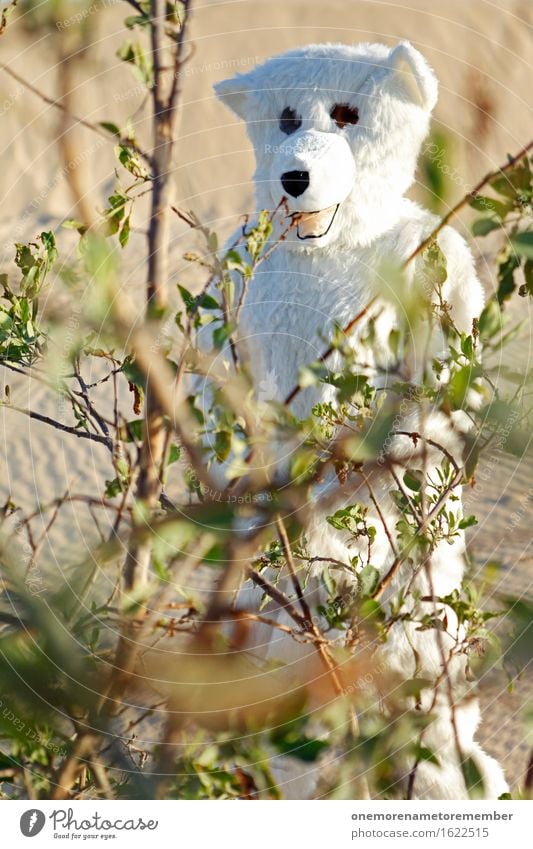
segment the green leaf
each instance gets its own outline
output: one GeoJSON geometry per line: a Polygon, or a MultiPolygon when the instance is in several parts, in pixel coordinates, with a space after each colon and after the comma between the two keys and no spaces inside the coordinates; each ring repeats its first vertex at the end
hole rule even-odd
{"type": "Polygon", "coordinates": [[[519,191],[526,190],[530,187],[531,179],[531,174],[528,157],[526,156],[509,171],[493,179],[490,184],[497,193],[509,198],[515,200],[519,191]]]}
{"type": "Polygon", "coordinates": [[[530,260],[533,260],[533,231],[525,231],[511,236],[511,244],[515,251],[522,256],[523,256],[530,260]]]}
{"type": "Polygon", "coordinates": [[[137,26],[141,28],[145,28],[149,26],[151,22],[148,13],[143,15],[135,15],[127,16],[124,21],[125,24],[128,29],[133,29],[137,26]]]}
{"type": "Polygon", "coordinates": [[[45,231],[40,234],[40,238],[47,254],[49,264],[51,264],[57,259],[58,253],[56,246],[55,238],[53,232],[49,231],[45,231]]]}
{"type": "Polygon", "coordinates": [[[243,265],[244,261],[242,257],[236,250],[232,249],[233,250],[228,251],[224,258],[225,265],[228,270],[242,270],[243,265]]]}
{"type": "Polygon", "coordinates": [[[464,334],[462,334],[461,339],[461,350],[464,355],[470,360],[472,359],[474,350],[474,346],[472,336],[464,334]]]}
{"type": "Polygon", "coordinates": [[[290,467],[291,480],[301,483],[312,475],[317,463],[318,459],[316,451],[312,449],[301,449],[292,455],[290,467]]]}
{"type": "Polygon", "coordinates": [[[478,329],[481,341],[485,342],[489,340],[502,330],[503,319],[501,309],[499,303],[493,298],[489,300],[484,308],[478,321],[478,329]]]}
{"type": "Polygon", "coordinates": [[[159,577],[161,581],[166,582],[170,581],[171,577],[171,574],[164,562],[152,553],[152,564],[155,574],[159,577]]]}
{"type": "Polygon", "coordinates": [[[81,220],[73,219],[66,219],[61,226],[65,229],[74,229],[78,231],[81,235],[85,232],[87,228],[81,220]]]}
{"type": "Polygon", "coordinates": [[[218,430],[215,436],[214,448],[217,460],[220,463],[224,462],[228,457],[231,451],[232,441],[232,435],[231,431],[223,430],[218,430]]]}
{"type": "Polygon", "coordinates": [[[328,379],[329,371],[325,365],[317,362],[318,363],[311,363],[299,369],[298,382],[299,385],[302,389],[317,385],[321,382],[324,382],[328,379]]]}
{"type": "Polygon", "coordinates": [[[383,609],[378,601],[371,598],[367,598],[362,603],[359,610],[362,623],[375,621],[376,622],[380,622],[384,621],[386,617],[383,609]]]}
{"type": "Polygon", "coordinates": [[[117,52],[117,57],[126,63],[129,64],[134,75],[150,89],[153,82],[153,70],[152,63],[139,42],[125,42],[117,52]]]}
{"type": "Polygon", "coordinates": [[[411,491],[415,492],[419,492],[421,487],[422,481],[422,473],[418,470],[413,470],[411,471],[407,470],[404,475],[403,480],[405,484],[411,491]]]}
{"type": "Polygon", "coordinates": [[[330,375],[327,381],[337,388],[338,392],[337,395],[340,403],[352,398],[357,394],[363,392],[368,383],[368,377],[364,375],[356,374],[350,372],[346,372],[341,374],[330,375]]]}
{"type": "Polygon", "coordinates": [[[368,563],[357,575],[358,585],[359,591],[362,597],[372,596],[378,586],[380,578],[380,573],[376,568],[369,564],[368,563]]]}
{"type": "Polygon", "coordinates": [[[126,246],[128,242],[130,233],[130,221],[131,215],[128,215],[124,222],[119,234],[119,241],[122,248],[126,246]]]}
{"type": "Polygon", "coordinates": [[[211,310],[216,310],[220,309],[220,305],[218,301],[212,296],[206,293],[204,293],[199,299],[198,303],[200,307],[204,309],[211,310]]]}
{"type": "Polygon", "coordinates": [[[500,228],[501,224],[493,219],[489,218],[482,218],[475,221],[472,226],[472,235],[479,237],[484,236],[492,231],[500,228]]]}
{"type": "Polygon", "coordinates": [[[318,758],[322,751],[330,745],[328,741],[308,737],[301,730],[303,723],[299,718],[294,721],[281,726],[271,733],[271,741],[277,750],[283,754],[289,754],[293,757],[306,762],[314,762],[318,758]]]}
{"type": "Polygon", "coordinates": [[[189,314],[195,309],[196,303],[196,299],[188,289],[180,284],[177,284],[177,287],[188,314],[189,314]]]}
{"type": "Polygon", "coordinates": [[[332,515],[326,517],[326,521],[333,527],[339,530],[348,530],[355,533],[360,527],[364,529],[366,513],[366,508],[359,504],[354,504],[345,508],[341,508],[332,515]]]}
{"type": "Polygon", "coordinates": [[[453,374],[449,382],[448,389],[448,397],[452,404],[454,409],[462,409],[468,398],[468,391],[472,385],[481,374],[481,369],[479,365],[468,365],[461,368],[453,374]]]}
{"type": "Polygon", "coordinates": [[[126,432],[127,433],[126,440],[128,442],[137,441],[141,441],[143,437],[144,425],[143,419],[136,419],[128,422],[126,432]]]}
{"type": "Polygon", "coordinates": [[[533,296],[533,260],[528,260],[524,263],[523,270],[524,274],[525,282],[519,289],[519,295],[522,297],[528,296],[533,296]]]}
{"type": "Polygon", "coordinates": [[[213,332],[213,344],[215,348],[220,349],[222,348],[233,332],[235,328],[233,323],[227,323],[229,324],[224,324],[217,328],[213,332]]]}
{"type": "Polygon", "coordinates": [[[512,208],[512,204],[509,204],[498,201],[491,198],[479,195],[469,200],[469,205],[474,209],[489,214],[494,213],[502,220],[504,220],[507,214],[512,208]]]}
{"type": "Polygon", "coordinates": [[[326,566],[323,570],[321,576],[325,587],[327,591],[330,598],[334,598],[337,594],[337,584],[331,573],[330,569],[326,566]]]}
{"type": "Polygon", "coordinates": [[[505,302],[512,295],[516,288],[516,283],[514,279],[514,274],[516,270],[520,265],[520,258],[515,254],[511,254],[499,265],[498,272],[498,286],[497,297],[500,304],[505,302]]]}
{"type": "Polygon", "coordinates": [[[482,776],[473,758],[468,757],[461,764],[463,775],[468,793],[470,799],[484,799],[484,788],[482,776]]]}
{"type": "Polygon", "coordinates": [[[104,121],[99,123],[99,127],[100,126],[112,134],[120,138],[121,134],[119,127],[115,124],[111,122],[104,121]]]}
{"type": "Polygon", "coordinates": [[[4,311],[0,308],[0,340],[5,340],[11,335],[11,331],[13,326],[13,321],[11,317],[4,311]]]}
{"type": "Polygon", "coordinates": [[[418,742],[415,746],[414,752],[415,756],[418,761],[424,761],[432,763],[436,765],[436,766],[440,766],[440,763],[437,757],[432,750],[427,747],[420,745],[418,742]]]}
{"type": "Polygon", "coordinates": [[[167,465],[171,465],[179,460],[181,455],[181,451],[180,446],[175,444],[171,444],[168,457],[167,465]]]}
{"type": "Polygon", "coordinates": [[[490,182],[490,186],[499,194],[505,197],[507,197],[513,200],[516,198],[516,191],[509,177],[505,175],[501,175],[490,182]]]}
{"type": "Polygon", "coordinates": [[[475,515],[471,515],[464,518],[459,522],[459,529],[464,529],[478,524],[478,521],[475,515]]]}
{"type": "Polygon", "coordinates": [[[425,290],[438,288],[443,285],[447,278],[447,265],[446,258],[442,250],[435,240],[423,251],[423,266],[419,272],[420,283],[423,289],[425,290]]]}
{"type": "Polygon", "coordinates": [[[212,568],[223,566],[227,565],[228,558],[228,554],[222,542],[215,542],[203,556],[202,561],[203,563],[212,568]]]}
{"type": "Polygon", "coordinates": [[[148,174],[141,159],[137,154],[133,148],[124,144],[120,144],[115,147],[115,153],[119,161],[127,171],[131,173],[135,177],[139,179],[148,179],[148,174]]]}
{"type": "Polygon", "coordinates": [[[106,480],[106,484],[105,493],[106,497],[112,498],[119,494],[122,490],[122,485],[118,477],[117,477],[112,480],[106,480]]]}
{"type": "Polygon", "coordinates": [[[403,682],[399,687],[402,697],[415,697],[419,700],[422,690],[431,688],[433,686],[433,682],[429,679],[419,678],[413,678],[403,682]]]}
{"type": "Polygon", "coordinates": [[[122,365],[122,371],[126,377],[129,383],[138,387],[144,390],[145,384],[145,378],[143,372],[139,369],[134,360],[127,358],[122,365]]]}

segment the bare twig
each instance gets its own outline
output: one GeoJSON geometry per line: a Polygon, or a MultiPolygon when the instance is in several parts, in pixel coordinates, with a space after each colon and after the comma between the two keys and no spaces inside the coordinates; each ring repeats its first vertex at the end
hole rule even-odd
{"type": "Polygon", "coordinates": [[[53,781],[54,787],[49,798],[53,800],[65,800],[70,798],[72,788],[78,779],[82,770],[84,769],[95,748],[98,738],[94,733],[87,731],[79,736],[73,747],[72,754],[63,761],[53,781]]]}
{"type": "Polygon", "coordinates": [[[533,750],[530,755],[527,767],[524,783],[524,788],[527,799],[533,799],[533,750]]]}
{"type": "MultiPolygon", "coordinates": [[[[177,36],[171,77],[163,64],[166,14],[166,0],[151,0],[151,42],[154,71],[154,85],[152,90],[154,135],[152,197],[148,242],[147,318],[160,317],[166,306],[167,290],[169,242],[169,218],[173,188],[171,176],[177,108],[184,44],[191,2],[185,2],[185,16],[177,36]]],[[[149,375],[146,387],[145,427],[136,496],[151,511],[157,504],[161,487],[160,472],[167,440],[162,408],[149,375]]],[[[147,580],[151,547],[147,540],[139,546],[135,542],[129,547],[124,570],[126,590],[147,580]]]]}
{"type": "Polygon", "coordinates": [[[4,34],[7,26],[7,21],[8,17],[18,4],[18,0],[10,0],[0,13],[0,36],[4,34]]]}
{"type": "MultiPolygon", "coordinates": [[[[364,308],[360,311],[347,323],[342,332],[346,337],[353,329],[368,313],[377,300],[377,296],[372,298],[364,308]]],[[[298,384],[292,389],[283,402],[285,406],[288,406],[301,391],[301,386],[298,384]]],[[[326,349],[318,359],[318,363],[324,363],[331,355],[335,351],[335,346],[332,344],[326,349]]]]}
{"type": "MultiPolygon", "coordinates": [[[[0,68],[4,71],[22,86],[49,105],[67,114],[72,121],[82,126],[103,138],[110,140],[110,133],[103,128],[71,112],[67,109],[62,101],[49,97],[34,86],[12,69],[4,63],[0,62],[0,68]]],[[[135,145],[135,151],[149,163],[150,157],[135,145]]],[[[121,137],[118,141],[122,144],[132,147],[132,143],[129,139],[121,137]]]]}
{"type": "Polygon", "coordinates": [[[359,472],[364,481],[369,493],[369,496],[375,508],[389,542],[393,554],[397,557],[397,551],[390,531],[373,490],[372,486],[368,478],[362,469],[359,472]]]}
{"type": "Polygon", "coordinates": [[[141,5],[136,1],[138,0],[125,0],[126,4],[127,3],[138,12],[138,14],[144,17],[145,14],[143,9],[141,5]]]}
{"type": "Polygon", "coordinates": [[[248,576],[260,589],[274,601],[278,604],[280,609],[285,611],[299,626],[303,630],[307,630],[308,623],[305,617],[301,615],[286,595],[260,573],[249,568],[248,576]]]}
{"type": "MultiPolygon", "coordinates": [[[[315,623],[298,579],[285,526],[281,516],[277,513],[276,524],[278,534],[284,553],[289,573],[307,623],[307,629],[313,636],[316,649],[330,677],[335,693],[339,696],[345,695],[345,690],[337,671],[337,666],[322,638],[320,633],[315,623]]],[[[359,726],[356,712],[353,708],[350,712],[351,728],[355,738],[359,733],[359,726]]],[[[361,798],[369,798],[369,789],[365,778],[360,776],[360,792],[361,798]]]]}
{"type": "Polygon", "coordinates": [[[428,236],[423,240],[404,262],[402,267],[405,268],[421,253],[434,242],[435,238],[440,232],[461,209],[477,196],[481,189],[485,187],[490,181],[512,169],[517,162],[524,158],[533,147],[533,140],[526,145],[516,154],[512,157],[510,157],[507,163],[499,168],[485,175],[472,190],[465,195],[441,220],[428,236]]]}
{"type": "Polygon", "coordinates": [[[69,426],[35,411],[2,402],[0,405],[4,407],[18,412],[25,415],[30,418],[41,422],[53,427],[58,430],[74,435],[79,438],[85,439],[102,444],[112,453],[113,449],[113,443],[110,438],[69,426]]]}
{"type": "Polygon", "coordinates": [[[415,446],[419,440],[420,440],[434,447],[442,453],[449,461],[453,467],[455,472],[459,472],[459,466],[451,453],[441,444],[426,436],[424,436],[414,430],[410,432],[406,431],[394,430],[395,435],[402,435],[410,438],[415,446]]]}

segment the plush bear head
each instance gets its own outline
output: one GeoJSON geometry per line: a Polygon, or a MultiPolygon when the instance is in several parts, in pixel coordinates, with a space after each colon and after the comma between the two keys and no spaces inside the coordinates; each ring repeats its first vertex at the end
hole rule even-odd
{"type": "Polygon", "coordinates": [[[403,42],[391,49],[381,44],[344,45],[340,44],[313,45],[274,57],[249,72],[219,83],[214,87],[218,97],[246,122],[248,134],[255,148],[257,167],[255,174],[258,208],[275,209],[284,197],[297,223],[288,240],[291,249],[316,249],[338,244],[338,240],[363,246],[393,225],[399,214],[401,198],[414,179],[417,158],[422,142],[428,131],[431,112],[437,100],[437,81],[426,61],[409,43],[403,42]]]}

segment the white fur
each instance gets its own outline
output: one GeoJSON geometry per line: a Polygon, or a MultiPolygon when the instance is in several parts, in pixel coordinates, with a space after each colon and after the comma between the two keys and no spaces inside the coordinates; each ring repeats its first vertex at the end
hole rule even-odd
{"type": "MultiPolygon", "coordinates": [[[[272,58],[251,72],[217,84],[216,93],[245,123],[257,157],[255,179],[258,209],[276,207],[285,193],[280,178],[287,171],[308,171],[310,187],[297,198],[288,197],[290,212],[312,212],[341,204],[327,235],[302,242],[293,230],[258,269],[250,285],[239,323],[239,345],[247,352],[256,384],[267,379],[271,399],[282,401],[297,381],[299,368],[321,355],[335,324],[345,325],[376,293],[376,276],[385,257],[405,260],[436,223],[431,215],[403,196],[414,180],[417,157],[437,98],[437,82],[425,59],[406,42],[392,49],[379,44],[345,45],[314,45],[272,58]],[[334,104],[347,104],[360,110],[358,124],[339,129],[329,115],[334,104]],[[280,131],[279,116],[289,106],[301,119],[301,126],[289,136],[280,131]]],[[[441,683],[434,711],[437,717],[424,736],[425,745],[436,750],[443,766],[422,763],[418,769],[413,794],[419,798],[465,798],[467,794],[457,757],[447,696],[441,683]]],[[[455,231],[446,227],[437,239],[447,259],[448,275],[443,292],[457,326],[468,333],[484,302],[469,248],[455,231]]],[[[435,630],[417,631],[412,623],[395,624],[381,653],[388,669],[405,678],[416,676],[437,679],[443,669],[435,630]]],[[[487,797],[493,798],[508,790],[500,767],[473,742],[479,714],[476,700],[461,701],[467,694],[464,657],[456,656],[451,665],[461,748],[474,758],[485,781],[487,797]]],[[[464,568],[464,539],[462,533],[452,545],[440,544],[431,561],[435,593],[442,596],[461,585],[464,568]]],[[[347,549],[340,534],[324,522],[325,511],[310,504],[307,530],[311,552],[347,562],[357,549],[347,549]]],[[[385,574],[393,557],[380,519],[367,497],[370,519],[378,533],[371,562],[385,574]]],[[[455,430],[442,414],[433,414],[427,427],[454,453],[461,454],[460,415],[455,430]]],[[[330,386],[303,389],[291,407],[297,415],[306,416],[316,401],[332,398],[330,386]]],[[[394,528],[395,509],[388,495],[391,479],[385,472],[372,478],[385,520],[394,528]]],[[[402,306],[393,292],[378,321],[378,336],[384,344],[402,306]]],[[[412,566],[404,565],[386,593],[389,600],[411,579],[412,566]]],[[[366,498],[349,484],[336,495],[338,506],[366,498]]],[[[413,585],[427,595],[430,589],[423,569],[413,585]]],[[[267,651],[279,657],[279,631],[267,651]]],[[[410,441],[397,437],[397,448],[406,452],[411,449],[410,441]]],[[[437,354],[444,341],[435,332],[432,350],[437,354]]],[[[433,610],[431,603],[417,603],[417,613],[433,610]]],[[[457,631],[453,611],[449,611],[449,631],[457,631]]],[[[258,629],[258,641],[271,639],[266,630],[258,629]]],[[[446,650],[455,642],[444,633],[446,650]]],[[[280,223],[271,237],[274,243],[280,235],[280,223]]],[[[293,648],[285,644],[283,656],[288,657],[293,648]]]]}

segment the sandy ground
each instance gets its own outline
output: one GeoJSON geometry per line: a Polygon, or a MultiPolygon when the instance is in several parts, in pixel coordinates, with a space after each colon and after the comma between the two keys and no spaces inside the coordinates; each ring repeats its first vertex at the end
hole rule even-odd
{"type": "MultiPolygon", "coordinates": [[[[183,79],[183,103],[175,178],[179,203],[225,236],[241,214],[254,209],[250,178],[253,160],[243,127],[212,97],[212,83],[284,49],[311,42],[410,39],[429,59],[440,78],[440,97],[434,126],[450,135],[454,173],[447,202],[453,203],[481,176],[530,139],[532,121],[531,48],[533,29],[533,3],[523,0],[494,3],[483,0],[410,0],[403,3],[372,0],[263,2],[259,0],[197,3],[191,34],[194,49],[183,79]]],[[[1,168],[0,271],[8,271],[13,241],[22,241],[74,214],[64,169],[55,144],[59,130],[58,114],[0,72],[1,168]]],[[[113,474],[105,449],[57,432],[10,411],[0,410],[2,471],[0,499],[8,494],[27,511],[75,486],[78,491],[101,491],[101,480],[113,474]]],[[[486,473],[465,497],[480,521],[469,537],[476,570],[489,561],[501,561],[502,570],[493,592],[532,595],[531,507],[532,459],[512,459],[497,455],[485,459],[486,473]],[[508,517],[515,512],[519,519],[511,526],[508,517]]],[[[93,121],[106,119],[122,123],[133,113],[139,137],[146,137],[148,114],[137,82],[114,54],[124,38],[120,20],[128,13],[125,3],[102,4],[90,25],[86,52],[75,70],[75,111],[93,121]]],[[[510,695],[501,674],[494,672],[482,682],[485,721],[481,732],[487,748],[502,758],[513,782],[524,774],[527,750],[519,719],[533,690],[533,678],[524,676],[510,695]]],[[[52,96],[58,91],[57,34],[43,27],[30,33],[21,20],[2,39],[2,59],[52,96]]],[[[73,131],[79,156],[78,173],[86,186],[88,201],[101,209],[114,181],[112,148],[79,127],[73,131]]],[[[90,546],[96,534],[91,515],[72,508],[59,523],[47,544],[51,569],[63,569],[75,538],[90,546]]],[[[58,417],[58,399],[42,387],[3,373],[15,403],[58,417]]],[[[123,273],[123,285],[142,303],[144,209],[137,214],[132,248],[123,273]]],[[[190,236],[178,222],[174,223],[172,280],[187,279],[190,272],[181,254],[192,246],[190,236]]],[[[526,324],[512,351],[529,361],[531,348],[529,304],[518,305],[526,324]]],[[[488,290],[491,285],[481,244],[474,246],[488,290]]],[[[422,185],[413,193],[425,197],[422,185]]]]}

